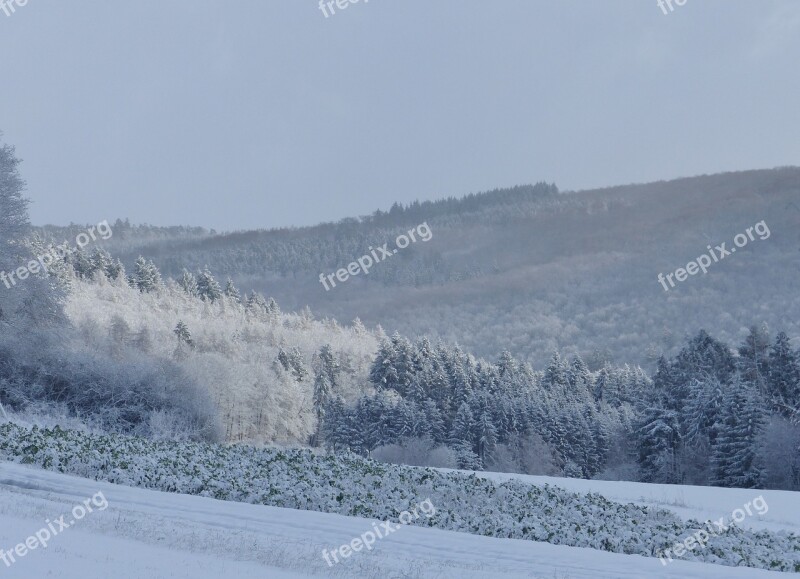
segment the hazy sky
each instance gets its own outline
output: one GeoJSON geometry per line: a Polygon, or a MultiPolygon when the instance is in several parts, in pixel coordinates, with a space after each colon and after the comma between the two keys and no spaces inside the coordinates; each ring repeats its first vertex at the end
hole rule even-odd
{"type": "Polygon", "coordinates": [[[800,3],[796,0],[690,0],[665,16],[655,0],[363,0],[326,18],[315,0],[160,1],[80,0],[69,2],[31,0],[9,17],[0,12],[0,128],[23,160],[34,223],[96,222],[119,217],[161,225],[186,224],[232,229],[308,224],[368,213],[397,201],[437,198],[541,180],[554,181],[565,190],[733,170],[800,164],[800,3]]]}

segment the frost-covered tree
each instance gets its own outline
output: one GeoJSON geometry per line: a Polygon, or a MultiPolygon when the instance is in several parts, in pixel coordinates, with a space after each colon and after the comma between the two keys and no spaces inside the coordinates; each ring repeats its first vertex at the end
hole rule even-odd
{"type": "Polygon", "coordinates": [[[177,338],[179,350],[185,346],[188,347],[193,347],[193,342],[191,334],[189,329],[187,325],[183,321],[179,321],[177,325],[173,331],[177,338]]]}
{"type": "Polygon", "coordinates": [[[751,326],[743,344],[739,348],[739,357],[737,361],[742,379],[747,381],[754,385],[759,391],[763,392],[767,391],[767,382],[769,378],[769,360],[770,338],[766,324],[759,327],[751,326]]]}
{"type": "Polygon", "coordinates": [[[147,260],[141,256],[135,261],[133,278],[135,285],[141,292],[146,293],[157,291],[162,285],[161,275],[155,264],[151,260],[147,260]]]}
{"type": "Polygon", "coordinates": [[[207,267],[198,273],[197,278],[197,289],[199,297],[204,300],[214,303],[222,297],[223,293],[219,284],[215,279],[207,267]]]}
{"type": "Polygon", "coordinates": [[[190,296],[194,297],[198,297],[198,292],[197,281],[195,277],[191,272],[186,269],[184,269],[181,276],[178,281],[178,285],[190,296]]]}
{"type": "Polygon", "coordinates": [[[749,488],[759,488],[762,483],[763,472],[756,461],[757,441],[763,431],[765,420],[765,412],[761,395],[754,384],[743,380],[735,380],[728,388],[723,397],[716,443],[713,448],[712,463],[713,472],[712,483],[721,486],[749,488]]]}
{"type": "Polygon", "coordinates": [[[682,444],[678,413],[654,403],[646,408],[637,429],[637,435],[639,451],[638,461],[641,471],[641,481],[650,482],[679,484],[684,481],[681,466],[681,452],[682,444]]]}
{"type": "Polygon", "coordinates": [[[319,446],[322,442],[321,434],[327,408],[334,394],[338,391],[340,367],[332,348],[326,344],[321,348],[317,358],[317,364],[313,389],[313,406],[317,423],[316,431],[312,441],[312,446],[319,446]]]}
{"type": "Polygon", "coordinates": [[[800,361],[797,354],[791,347],[787,333],[781,332],[777,336],[775,342],[770,350],[769,355],[768,393],[772,402],[784,416],[789,417],[800,413],[800,361]]]}
{"type": "Polygon", "coordinates": [[[230,277],[227,279],[226,286],[224,292],[225,296],[229,298],[236,303],[241,303],[241,296],[238,290],[235,286],[233,281],[230,277]]]}
{"type": "Polygon", "coordinates": [[[550,362],[545,371],[543,383],[547,390],[557,395],[562,394],[566,394],[569,387],[569,373],[567,364],[563,362],[558,352],[554,352],[550,362]]]}
{"type": "Polygon", "coordinates": [[[16,156],[14,148],[3,144],[0,148],[0,322],[12,323],[12,319],[24,317],[28,323],[47,324],[61,319],[61,308],[56,290],[45,278],[44,274],[33,274],[26,268],[35,257],[31,252],[26,239],[30,233],[27,209],[28,201],[23,195],[25,184],[21,177],[18,169],[20,161],[16,156]],[[22,279],[20,271],[26,278],[22,279]]]}
{"type": "Polygon", "coordinates": [[[484,406],[480,411],[476,426],[477,454],[483,464],[490,460],[496,448],[498,437],[496,429],[488,406],[484,406]]]}
{"type": "Polygon", "coordinates": [[[287,352],[282,347],[279,351],[277,360],[285,371],[289,372],[297,382],[302,382],[307,378],[309,374],[308,370],[305,366],[300,350],[295,346],[287,352]]]}
{"type": "Polygon", "coordinates": [[[82,279],[91,279],[98,268],[95,263],[86,253],[82,248],[78,248],[70,257],[73,270],[76,276],[82,279]]]}
{"type": "Polygon", "coordinates": [[[269,309],[268,304],[263,295],[262,295],[254,290],[252,290],[248,296],[246,302],[246,310],[252,315],[256,316],[256,317],[269,314],[269,309]]]}
{"type": "Polygon", "coordinates": [[[393,388],[397,382],[398,378],[398,371],[395,365],[396,353],[393,342],[388,339],[381,340],[381,342],[377,353],[371,367],[369,377],[371,384],[379,391],[389,388],[393,388]]]}

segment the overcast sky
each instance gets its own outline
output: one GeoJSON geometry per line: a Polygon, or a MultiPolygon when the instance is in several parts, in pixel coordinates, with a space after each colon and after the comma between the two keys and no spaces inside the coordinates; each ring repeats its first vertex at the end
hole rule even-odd
{"type": "Polygon", "coordinates": [[[563,191],[724,171],[800,164],[800,3],[796,0],[690,0],[665,15],[654,0],[378,0],[362,1],[326,18],[315,0],[160,1],[80,0],[69,2],[31,0],[8,18],[0,11],[0,128],[23,160],[33,223],[86,223],[126,216],[136,223],[201,225],[223,230],[309,224],[370,213],[394,202],[430,199],[543,180],[556,182],[563,191]]]}

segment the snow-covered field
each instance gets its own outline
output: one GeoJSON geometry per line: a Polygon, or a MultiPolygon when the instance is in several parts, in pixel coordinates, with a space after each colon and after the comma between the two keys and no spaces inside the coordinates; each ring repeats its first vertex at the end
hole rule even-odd
{"type": "Polygon", "coordinates": [[[758,490],[680,485],[653,484],[623,481],[608,481],[550,477],[488,472],[475,472],[477,476],[498,482],[517,480],[541,486],[547,484],[578,493],[599,493],[611,501],[664,508],[673,512],[684,520],[716,520],[723,516],[729,518],[734,510],[760,496],[764,498],[769,508],[763,515],[746,517],[738,526],[756,530],[787,531],[800,534],[800,493],[788,491],[758,490]]]}
{"type": "MultiPolygon", "coordinates": [[[[732,578],[781,577],[779,573],[747,568],[736,568],[681,561],[662,566],[658,559],[513,539],[499,539],[419,527],[404,527],[377,543],[371,552],[357,552],[344,562],[329,569],[320,550],[336,548],[372,528],[373,520],[232,502],[114,485],[9,463],[0,463],[0,548],[7,550],[45,526],[45,521],[70,513],[73,506],[101,491],[110,505],[105,511],[92,513],[51,539],[48,548],[32,551],[9,568],[0,563],[0,577],[24,579],[55,576],[65,579],[202,578],[240,577],[244,578],[343,577],[532,577],[552,579],[673,577],[678,578],[732,578]]],[[[713,488],[717,505],[737,505],[740,491],[713,488]]],[[[706,497],[691,487],[675,487],[687,505],[702,505],[706,497]]],[[[620,493],[644,493],[642,485],[625,484],[620,493]]],[[[547,480],[567,486],[595,481],[547,480]]],[[[602,483],[614,491],[618,483],[602,483]]],[[[769,492],[766,500],[780,501],[769,492]]],[[[676,495],[667,493],[667,502],[676,495]]]]}

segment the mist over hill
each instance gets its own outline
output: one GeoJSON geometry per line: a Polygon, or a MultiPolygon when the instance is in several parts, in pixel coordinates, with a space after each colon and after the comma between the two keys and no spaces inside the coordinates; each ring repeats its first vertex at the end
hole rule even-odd
{"type": "MultiPolygon", "coordinates": [[[[394,206],[388,211],[313,227],[220,234],[201,229],[133,227],[119,222],[107,247],[130,266],[139,254],[152,259],[164,273],[177,278],[184,267],[194,270],[207,266],[218,277],[231,276],[243,290],[255,289],[275,297],[285,310],[299,310],[308,304],[317,317],[333,317],[346,323],[358,316],[368,326],[380,324],[389,334],[396,330],[408,336],[427,335],[458,343],[475,354],[495,358],[504,350],[540,366],[556,351],[580,353],[594,368],[606,361],[651,364],[661,353],[672,353],[684,338],[703,328],[732,343],[740,342],[750,325],[763,323],[784,329],[793,338],[800,336],[800,299],[800,169],[794,167],[691,177],[671,181],[576,192],[561,192],[549,184],[504,189],[457,199],[394,206]],[[371,251],[424,222],[433,234],[429,242],[418,240],[372,267],[367,275],[356,275],[326,292],[319,274],[333,274],[371,251]],[[735,248],[734,237],[763,222],[758,232],[742,247],[693,276],[666,291],[657,276],[671,274],[725,241],[727,250],[735,248]]],[[[65,230],[48,229],[49,233],[65,235],[65,230]]]]}

